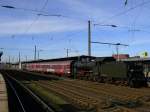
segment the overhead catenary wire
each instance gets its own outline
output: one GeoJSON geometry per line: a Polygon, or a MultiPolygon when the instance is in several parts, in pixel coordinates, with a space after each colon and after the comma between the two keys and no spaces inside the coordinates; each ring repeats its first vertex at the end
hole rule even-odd
{"type": "MultiPolygon", "coordinates": [[[[38,22],[39,17],[40,19],[41,14],[38,14],[34,20],[33,21],[25,32],[25,35],[29,30],[30,32],[30,30],[35,23],[37,20],[38,22]]],[[[134,6],[126,10],[121,13],[115,14],[119,16],[127,13],[128,12],[140,6],[141,6],[145,5],[141,3],[143,5],[139,5],[136,7],[134,6]],[[130,9],[130,10],[129,11],[129,9],[130,9]],[[123,14],[123,12],[124,12],[124,13],[123,14]],[[119,14],[120,14],[121,15],[119,15],[119,14]]],[[[45,7],[47,3],[45,1],[45,3],[43,7],[45,7]]],[[[44,12],[42,10],[38,12],[44,12]]],[[[113,18],[117,17],[115,16],[114,14],[113,18]]],[[[66,16],[67,17],[69,18],[69,16],[66,16]]],[[[143,2],[143,3],[147,4],[144,2],[143,2]]],[[[49,0],[45,0],[47,1],[49,0]]],[[[54,16],[56,16],[55,14],[54,16]]],[[[147,2],[148,2],[148,1],[147,0],[147,2]]],[[[50,16],[50,15],[49,14],[49,16],[50,16]]],[[[59,16],[60,16],[60,15],[59,14],[59,16]]],[[[70,16],[70,18],[71,18],[71,17],[70,16]]],[[[65,17],[65,16],[64,16],[64,17],[65,17]]]]}
{"type": "MultiPolygon", "coordinates": [[[[24,8],[19,8],[7,5],[0,5],[3,7],[12,7],[12,9],[20,9],[32,12],[34,12],[38,13],[37,16],[30,25],[26,32],[28,32],[28,31],[34,24],[39,18],[39,17],[43,15],[44,16],[50,16],[61,17],[73,19],[78,19],[79,21],[79,19],[83,21],[88,21],[88,19],[84,19],[84,20],[80,18],[70,16],[66,15],[68,16],[60,14],[50,14],[46,12],[43,11],[43,10],[48,3],[48,0],[46,0],[42,8],[41,9],[41,10],[28,9],[24,8]]],[[[105,19],[104,21],[99,23],[100,24],[102,24],[114,18],[122,15],[127,13],[128,12],[133,10],[137,8],[146,4],[150,3],[150,1],[145,1],[129,8],[128,9],[118,13],[112,16],[105,19]]],[[[93,22],[97,22],[95,20],[91,20],[93,22]]]]}
{"type": "Polygon", "coordinates": [[[123,15],[137,8],[150,3],[150,0],[146,1],[145,1],[136,5],[129,8],[128,9],[118,13],[112,16],[107,18],[103,21],[98,23],[98,24],[102,24],[111,20],[116,17],[123,15]]]}
{"type": "Polygon", "coordinates": [[[120,45],[124,46],[128,46],[130,45],[118,43],[111,43],[99,42],[92,41],[92,43],[102,44],[111,45],[120,45]]]}
{"type": "MultiPolygon", "coordinates": [[[[100,22],[94,20],[91,20],[92,22],[97,23],[98,22],[98,24],[102,24],[107,22],[114,18],[125,14],[137,8],[150,3],[150,0],[146,1],[144,1],[136,5],[131,7],[126,10],[125,10],[113,15],[113,16],[106,18],[104,21],[100,22]]],[[[65,18],[75,19],[80,20],[86,22],[90,19],[83,19],[76,17],[70,16],[66,15],[68,16],[64,15],[57,15],[65,18]]],[[[44,14],[40,14],[38,15],[51,16],[51,15],[46,13],[44,14]]]]}
{"type": "Polygon", "coordinates": [[[0,48],[0,49],[6,53],[7,52],[14,52],[14,53],[19,51],[20,53],[20,51],[27,52],[33,52],[35,50],[28,48],[0,48]]]}
{"type": "MultiPolygon", "coordinates": [[[[47,15],[47,12],[42,11],[44,10],[44,9],[47,5],[49,0],[46,0],[44,4],[40,10],[29,9],[25,8],[20,8],[12,6],[7,5],[3,5],[1,4],[0,6],[6,8],[11,9],[22,10],[26,11],[35,12],[36,13],[36,17],[33,21],[32,23],[31,21],[31,23],[26,30],[25,30],[23,34],[25,34],[29,32],[34,24],[37,22],[41,15],[39,13],[43,14],[41,13],[45,14],[46,13],[47,15]],[[38,13],[38,14],[37,15],[37,13],[38,13]]],[[[60,14],[51,14],[51,16],[58,17],[60,17],[60,14]]],[[[15,35],[10,36],[13,38],[14,38],[17,36],[15,35]]]]}
{"type": "Polygon", "coordinates": [[[91,43],[99,44],[110,45],[116,46],[117,56],[117,61],[119,61],[119,46],[125,46],[125,47],[130,45],[118,43],[112,43],[100,42],[96,42],[92,41],[91,43]]]}
{"type": "MultiPolygon", "coordinates": [[[[3,7],[13,7],[10,9],[21,9],[26,11],[35,12],[36,12],[36,13],[39,17],[40,15],[47,16],[52,16],[63,17],[73,19],[78,19],[79,21],[79,19],[83,21],[84,20],[84,21],[88,21],[89,19],[83,19],[76,17],[68,16],[68,15],[54,14],[49,14],[48,12],[44,12],[43,10],[48,3],[48,0],[46,0],[45,3],[41,9],[42,10],[37,10],[24,8],[20,8],[7,5],[3,5],[1,4],[0,6],[3,7]]],[[[143,2],[129,8],[128,9],[118,13],[112,16],[107,18],[102,22],[99,23],[104,23],[106,20],[106,22],[115,17],[120,16],[129,12],[137,8],[150,3],[150,1],[149,0],[147,1],[143,1],[143,2]]],[[[92,21],[91,19],[92,22],[97,22],[94,20],[92,21]]]]}
{"type": "MultiPolygon", "coordinates": [[[[27,29],[24,33],[26,34],[32,27],[38,20],[40,17],[40,15],[36,15],[36,17],[33,21],[29,26],[27,29]]],[[[41,12],[42,12],[48,3],[48,0],[46,0],[43,6],[40,11],[41,12]]]]}
{"type": "Polygon", "coordinates": [[[21,10],[35,13],[37,14],[38,13],[43,13],[47,14],[49,12],[45,12],[40,10],[31,9],[25,8],[21,8],[7,5],[1,4],[0,5],[1,7],[15,10],[21,10]]]}
{"type": "MultiPolygon", "coordinates": [[[[131,37],[133,40],[134,41],[135,32],[139,31],[136,29],[136,25],[137,21],[139,18],[143,9],[141,6],[140,9],[137,14],[133,20],[133,25],[132,23],[133,28],[133,33],[132,31],[131,34],[131,37]]],[[[130,28],[131,32],[132,30],[132,28],[131,30],[130,28]]],[[[144,2],[144,1],[143,0],[143,2],[144,2]]]]}

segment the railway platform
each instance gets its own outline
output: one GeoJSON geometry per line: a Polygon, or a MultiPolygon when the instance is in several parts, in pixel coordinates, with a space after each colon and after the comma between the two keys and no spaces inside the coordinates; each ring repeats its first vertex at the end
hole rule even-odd
{"type": "Polygon", "coordinates": [[[8,105],[8,98],[6,85],[5,81],[1,73],[0,76],[0,112],[9,112],[8,105]]]}

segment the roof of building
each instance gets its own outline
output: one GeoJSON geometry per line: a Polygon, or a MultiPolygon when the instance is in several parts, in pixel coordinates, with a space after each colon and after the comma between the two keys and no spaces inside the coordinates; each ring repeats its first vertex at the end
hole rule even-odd
{"type": "Polygon", "coordinates": [[[119,57],[119,59],[124,59],[129,58],[129,54],[120,54],[118,55],[116,54],[111,55],[116,59],[119,57]]]}

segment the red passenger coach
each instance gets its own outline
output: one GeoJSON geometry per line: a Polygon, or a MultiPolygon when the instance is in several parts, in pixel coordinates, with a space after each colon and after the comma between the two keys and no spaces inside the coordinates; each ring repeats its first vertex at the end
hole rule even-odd
{"type": "Polygon", "coordinates": [[[24,70],[36,72],[51,73],[53,73],[55,76],[55,74],[59,76],[71,77],[76,69],[74,69],[74,64],[76,61],[85,62],[86,62],[91,59],[93,59],[96,57],[91,57],[82,55],[82,56],[67,57],[63,58],[50,59],[44,60],[40,60],[26,61],[21,63],[23,71],[24,70]]]}
{"type": "Polygon", "coordinates": [[[41,62],[27,63],[25,69],[31,71],[43,72],[50,73],[54,73],[60,76],[65,76],[63,75],[70,76],[71,72],[71,68],[72,60],[68,60],[66,61],[57,61],[45,62],[41,62]]]}

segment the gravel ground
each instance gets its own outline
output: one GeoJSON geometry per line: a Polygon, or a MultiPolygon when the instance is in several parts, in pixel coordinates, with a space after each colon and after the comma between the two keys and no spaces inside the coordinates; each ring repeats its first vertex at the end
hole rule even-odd
{"type": "Polygon", "coordinates": [[[150,88],[131,88],[123,86],[100,83],[87,81],[79,80],[73,80],[68,79],[64,80],[46,81],[38,80],[40,81],[32,81],[32,83],[36,84],[51,92],[52,92],[58,95],[62,98],[71,103],[77,107],[83,110],[89,111],[102,112],[150,112],[150,88]]]}

